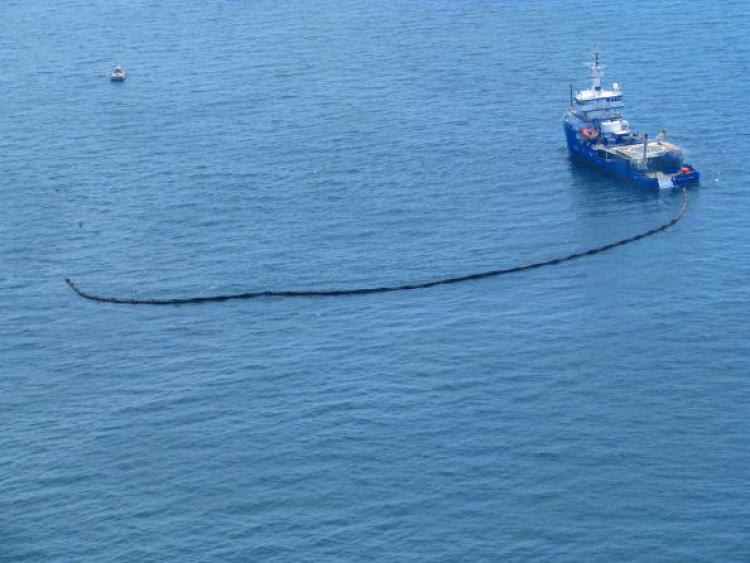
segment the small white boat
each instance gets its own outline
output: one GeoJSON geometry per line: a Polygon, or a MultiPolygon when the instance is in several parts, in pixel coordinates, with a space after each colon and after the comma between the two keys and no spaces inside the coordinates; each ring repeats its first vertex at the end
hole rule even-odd
{"type": "Polygon", "coordinates": [[[125,72],[121,65],[116,65],[114,69],[110,74],[109,77],[112,82],[123,82],[127,76],[127,72],[125,72]]]}

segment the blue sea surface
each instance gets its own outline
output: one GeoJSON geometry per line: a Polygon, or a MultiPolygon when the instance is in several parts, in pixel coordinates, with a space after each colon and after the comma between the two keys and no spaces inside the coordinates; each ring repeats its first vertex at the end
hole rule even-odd
{"type": "Polygon", "coordinates": [[[0,15],[0,561],[673,561],[750,562],[750,131],[747,114],[750,79],[750,10],[746,0],[708,1],[332,1],[2,0],[0,15]],[[68,275],[88,291],[126,297],[179,297],[271,289],[321,289],[413,283],[551,258],[633,235],[668,220],[679,207],[680,194],[623,184],[568,160],[561,123],[570,84],[588,85],[586,62],[593,46],[601,47],[607,82],[620,81],[633,128],[653,134],[664,126],[702,174],[702,185],[689,191],[687,215],[671,230],[604,254],[515,275],[404,293],[338,298],[257,300],[161,307],[102,304],[80,299],[63,282],[68,275]],[[130,73],[126,83],[111,84],[106,75],[117,62],[130,73]]]}

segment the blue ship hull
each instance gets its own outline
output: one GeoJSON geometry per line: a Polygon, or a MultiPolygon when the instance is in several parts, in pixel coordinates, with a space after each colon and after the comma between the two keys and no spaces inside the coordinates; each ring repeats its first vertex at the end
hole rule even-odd
{"type": "MultiPolygon", "coordinates": [[[[633,167],[628,160],[613,160],[604,158],[598,155],[593,143],[583,140],[579,137],[578,132],[570,123],[564,122],[564,127],[569,155],[599,170],[622,179],[642,185],[651,187],[660,188],[659,179],[644,173],[641,169],[633,167]]],[[[689,172],[678,172],[670,174],[672,185],[678,187],[699,183],[700,175],[696,169],[689,172]]]]}

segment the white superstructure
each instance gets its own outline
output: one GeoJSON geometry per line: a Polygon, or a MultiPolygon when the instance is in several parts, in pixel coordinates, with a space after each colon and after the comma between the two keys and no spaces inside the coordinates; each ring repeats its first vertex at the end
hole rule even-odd
{"type": "Polygon", "coordinates": [[[630,133],[629,124],[622,117],[620,111],[624,106],[622,90],[618,83],[613,83],[609,89],[603,87],[602,82],[604,65],[599,62],[599,51],[595,50],[592,56],[592,61],[587,65],[590,69],[591,87],[577,92],[572,97],[570,111],[583,122],[593,123],[594,121],[603,134],[625,135],[630,133]]]}

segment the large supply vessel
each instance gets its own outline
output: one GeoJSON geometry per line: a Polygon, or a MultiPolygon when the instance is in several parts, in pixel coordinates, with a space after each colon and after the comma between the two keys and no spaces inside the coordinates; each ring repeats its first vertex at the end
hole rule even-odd
{"type": "Polygon", "coordinates": [[[662,130],[655,139],[649,140],[648,135],[635,134],[619,111],[624,107],[621,86],[615,82],[607,90],[602,86],[603,66],[599,60],[599,52],[595,50],[590,65],[591,88],[574,93],[572,85],[570,92],[570,106],[564,116],[564,128],[570,155],[613,175],[648,186],[663,188],[675,187],[698,183],[700,176],[698,171],[684,161],[681,148],[666,141],[666,131],[662,130]]]}

